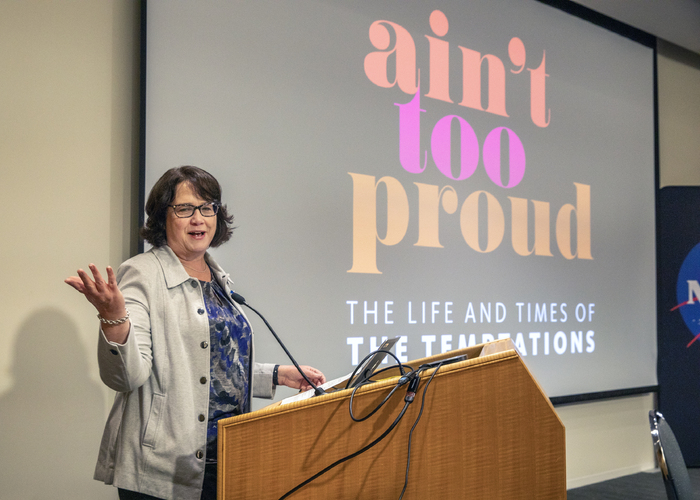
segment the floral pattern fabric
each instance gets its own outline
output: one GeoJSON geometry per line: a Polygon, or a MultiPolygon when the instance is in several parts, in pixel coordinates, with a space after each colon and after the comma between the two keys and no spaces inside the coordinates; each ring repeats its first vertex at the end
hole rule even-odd
{"type": "Polygon", "coordinates": [[[217,455],[217,424],[218,420],[247,412],[250,370],[250,357],[252,334],[250,326],[243,315],[236,309],[216,280],[202,283],[204,299],[209,319],[210,333],[210,389],[207,437],[207,462],[215,462],[217,455]]]}

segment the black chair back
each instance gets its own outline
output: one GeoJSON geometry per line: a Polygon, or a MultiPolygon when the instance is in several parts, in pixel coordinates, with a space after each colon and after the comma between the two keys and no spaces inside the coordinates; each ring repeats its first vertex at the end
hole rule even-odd
{"type": "Polygon", "coordinates": [[[679,446],[671,428],[661,413],[653,410],[649,412],[649,418],[654,449],[657,461],[662,474],[667,494],[669,500],[693,500],[693,495],[687,468],[679,446]]]}

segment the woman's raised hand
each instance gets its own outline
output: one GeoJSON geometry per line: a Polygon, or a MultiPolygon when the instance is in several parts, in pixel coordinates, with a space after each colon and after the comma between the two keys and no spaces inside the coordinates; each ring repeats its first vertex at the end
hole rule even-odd
{"type": "MultiPolygon", "coordinates": [[[[94,264],[90,264],[89,268],[92,273],[92,278],[82,268],[77,271],[78,276],[71,276],[64,281],[83,295],[96,309],[102,318],[106,320],[113,320],[124,318],[127,314],[124,297],[118,287],[115,274],[111,267],[107,266],[107,282],[94,264]]],[[[123,344],[128,334],[129,323],[124,323],[115,325],[103,324],[103,330],[108,340],[123,344]]]]}

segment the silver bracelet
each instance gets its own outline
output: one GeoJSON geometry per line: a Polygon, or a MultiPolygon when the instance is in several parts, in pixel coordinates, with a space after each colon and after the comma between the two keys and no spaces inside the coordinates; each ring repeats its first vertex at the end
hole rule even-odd
{"type": "Polygon", "coordinates": [[[126,312],[126,316],[123,317],[115,320],[110,320],[103,318],[99,313],[97,316],[101,323],[111,325],[119,325],[125,323],[129,318],[130,314],[127,308],[126,312]]]}

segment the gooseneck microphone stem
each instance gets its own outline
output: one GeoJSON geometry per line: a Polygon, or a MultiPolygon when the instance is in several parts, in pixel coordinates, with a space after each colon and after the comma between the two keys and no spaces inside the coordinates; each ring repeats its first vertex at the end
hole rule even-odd
{"type": "Polygon", "coordinates": [[[322,395],[327,393],[321,388],[312,383],[308,377],[300,367],[299,365],[264,316],[254,308],[248,304],[243,296],[237,293],[232,291],[231,295],[234,301],[241,305],[245,305],[247,307],[260,317],[293,364],[303,378],[314,391],[315,395],[322,395]]]}

